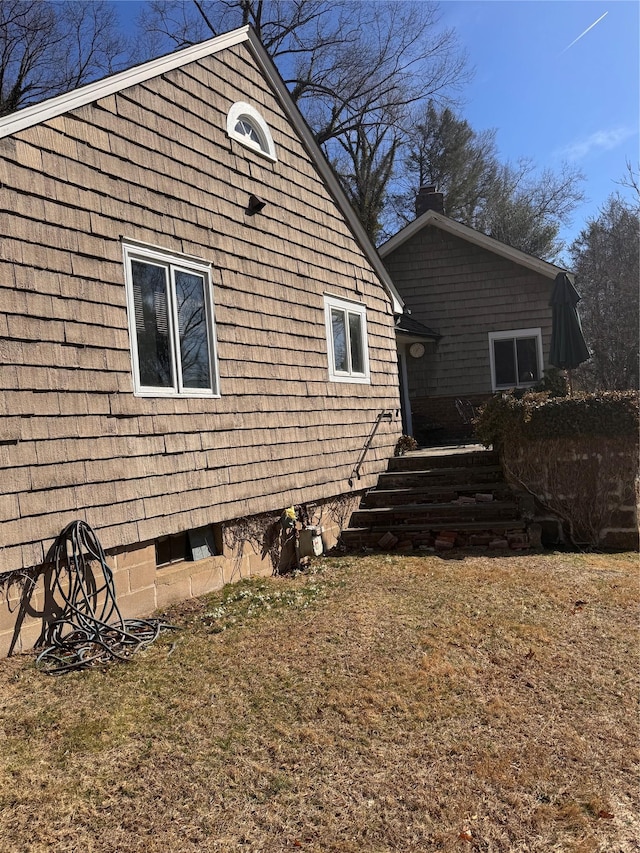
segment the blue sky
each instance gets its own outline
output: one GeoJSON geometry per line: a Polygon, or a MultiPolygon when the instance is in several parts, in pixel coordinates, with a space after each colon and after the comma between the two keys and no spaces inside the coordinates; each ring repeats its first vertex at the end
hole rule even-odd
{"type": "MultiPolygon", "coordinates": [[[[640,51],[640,2],[633,0],[441,0],[441,25],[455,28],[461,48],[465,50],[476,75],[461,93],[460,114],[477,130],[496,128],[500,159],[516,161],[520,157],[530,158],[541,168],[559,169],[564,160],[580,168],[586,176],[584,187],[588,200],[575,212],[572,224],[560,235],[569,243],[616,189],[624,195],[626,191],[615,183],[624,176],[626,159],[637,165],[639,157],[640,51]]],[[[133,20],[143,4],[137,0],[117,0],[122,20],[133,20]]]]}
{"type": "Polygon", "coordinates": [[[562,233],[565,240],[571,241],[614,191],[626,192],[615,183],[624,175],[626,159],[637,165],[639,154],[639,3],[620,0],[502,0],[450,0],[441,4],[442,24],[456,28],[461,46],[466,49],[476,78],[464,90],[461,112],[475,130],[497,128],[497,144],[502,159],[532,158],[540,167],[559,168],[563,160],[579,167],[587,177],[584,188],[589,200],[575,212],[573,224],[562,233]],[[604,15],[592,29],[585,31],[604,15]]]}

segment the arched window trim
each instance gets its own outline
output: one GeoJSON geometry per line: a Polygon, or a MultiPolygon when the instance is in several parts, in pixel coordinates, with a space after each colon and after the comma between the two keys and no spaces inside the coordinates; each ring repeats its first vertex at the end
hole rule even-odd
{"type": "Polygon", "coordinates": [[[247,102],[235,102],[227,114],[227,133],[229,137],[273,162],[277,162],[274,142],[267,124],[259,112],[247,102]],[[250,125],[255,131],[260,140],[260,143],[237,131],[236,126],[241,119],[250,125]]]}

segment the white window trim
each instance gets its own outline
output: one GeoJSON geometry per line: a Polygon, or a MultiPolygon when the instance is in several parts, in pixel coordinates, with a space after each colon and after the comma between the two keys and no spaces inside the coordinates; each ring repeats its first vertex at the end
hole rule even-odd
{"type": "MultiPolygon", "coordinates": [[[[123,248],[130,346],[135,396],[144,397],[191,398],[219,398],[219,377],[215,325],[215,309],[211,279],[211,263],[186,255],[132,241],[123,243],[123,248]],[[203,275],[205,286],[205,308],[207,316],[207,325],[212,389],[184,389],[143,386],[140,382],[136,325],[131,262],[135,260],[168,265],[174,268],[203,275]]],[[[176,357],[175,327],[178,320],[171,321],[170,342],[174,361],[176,357]]],[[[175,305],[171,313],[175,316],[175,305]]]]}
{"type": "Polygon", "coordinates": [[[494,341],[507,339],[530,338],[536,338],[536,348],[540,378],[542,375],[544,364],[543,359],[542,340],[541,327],[535,328],[510,330],[495,332],[489,332],[489,351],[492,391],[503,390],[514,387],[522,388],[531,387],[541,380],[537,379],[529,382],[517,382],[515,385],[511,384],[497,384],[495,374],[494,341]]]}
{"type": "Polygon", "coordinates": [[[227,115],[227,136],[272,162],[277,162],[275,146],[268,126],[261,114],[248,103],[240,101],[233,104],[227,115]],[[238,133],[235,129],[237,123],[240,118],[245,118],[255,129],[263,144],[259,145],[248,137],[238,133]]]}
{"type": "Polygon", "coordinates": [[[351,383],[370,384],[370,376],[366,306],[362,303],[350,301],[324,293],[325,321],[325,328],[327,345],[329,378],[330,381],[351,383]],[[364,368],[364,373],[342,372],[335,369],[333,330],[331,316],[332,307],[359,315],[362,322],[362,336],[364,368]]]}

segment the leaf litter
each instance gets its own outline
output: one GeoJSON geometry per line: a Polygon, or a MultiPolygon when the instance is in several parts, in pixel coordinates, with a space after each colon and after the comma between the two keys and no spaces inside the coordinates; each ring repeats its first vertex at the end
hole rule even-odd
{"type": "Polygon", "coordinates": [[[160,641],[126,666],[46,680],[24,656],[1,661],[0,716],[0,851],[157,852],[172,847],[181,851],[376,851],[547,851],[628,853],[640,850],[637,721],[639,656],[637,554],[589,555],[563,553],[449,561],[432,556],[372,556],[317,560],[311,572],[288,578],[256,578],[173,608],[165,615],[182,627],[179,636],[160,641]]]}

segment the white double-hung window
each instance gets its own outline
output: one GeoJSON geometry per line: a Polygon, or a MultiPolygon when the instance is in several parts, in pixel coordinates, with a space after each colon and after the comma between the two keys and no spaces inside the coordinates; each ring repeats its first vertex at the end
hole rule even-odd
{"type": "Polygon", "coordinates": [[[218,396],[217,363],[215,349],[214,318],[210,266],[203,261],[148,247],[126,244],[124,248],[130,335],[136,394],[154,396],[218,396]]]}
{"type": "Polygon", "coordinates": [[[336,297],[324,295],[326,332],[329,360],[329,378],[334,381],[369,383],[370,379],[366,316],[366,309],[363,304],[340,299],[336,297]]]}

